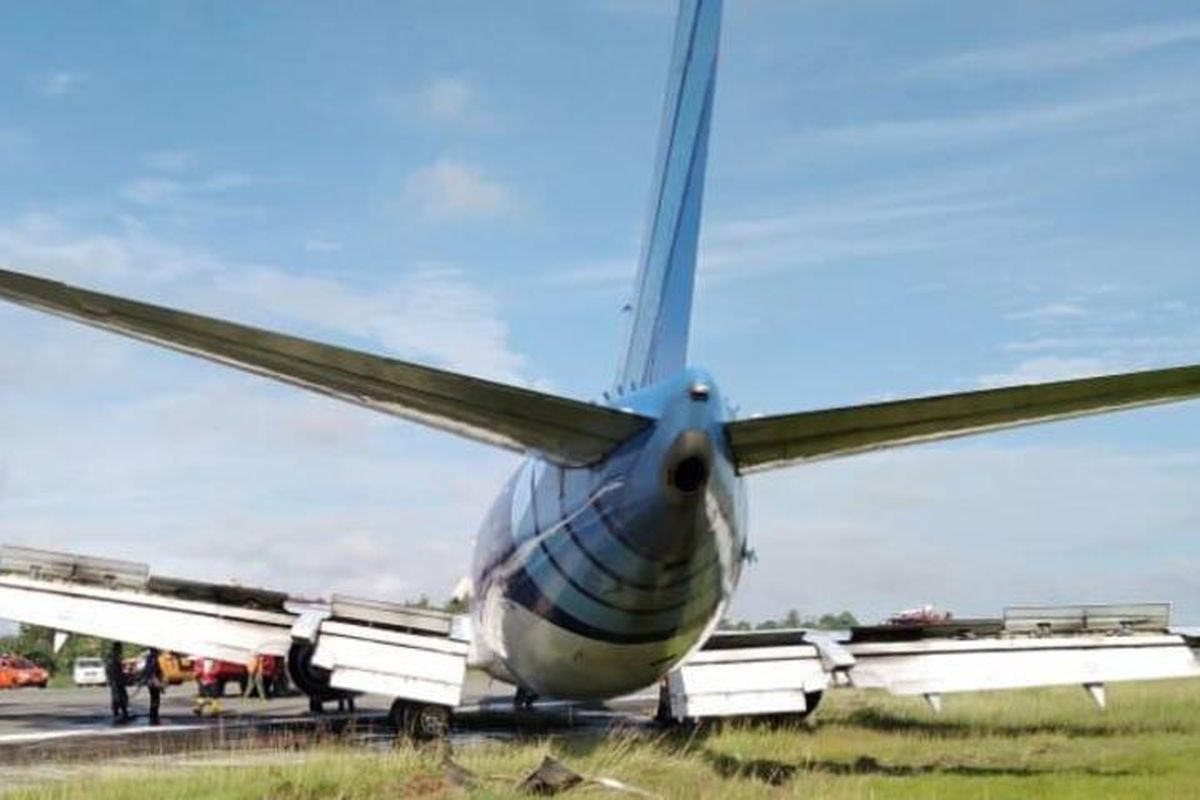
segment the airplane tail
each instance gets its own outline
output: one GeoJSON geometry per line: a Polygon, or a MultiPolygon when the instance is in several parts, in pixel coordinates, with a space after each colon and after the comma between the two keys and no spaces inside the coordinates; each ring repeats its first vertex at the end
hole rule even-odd
{"type": "Polygon", "coordinates": [[[686,364],[698,238],[721,23],[722,0],[681,0],[660,134],[655,174],[634,297],[627,310],[630,315],[615,387],[618,394],[631,391],[669,375],[686,364]]]}

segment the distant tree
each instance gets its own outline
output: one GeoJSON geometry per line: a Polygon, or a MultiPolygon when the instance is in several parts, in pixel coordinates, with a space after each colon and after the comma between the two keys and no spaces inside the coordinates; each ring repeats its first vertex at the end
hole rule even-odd
{"type": "Polygon", "coordinates": [[[469,601],[463,598],[453,597],[444,603],[443,610],[448,613],[455,614],[462,614],[468,612],[470,607],[469,601]]]}
{"type": "Polygon", "coordinates": [[[798,610],[790,608],[782,618],[760,621],[752,626],[747,623],[745,627],[736,626],[730,619],[723,620],[719,627],[724,630],[742,629],[769,630],[804,628],[827,630],[843,630],[858,625],[858,621],[850,611],[844,611],[837,613],[826,613],[819,616],[802,616],[798,610]]]}
{"type": "Polygon", "coordinates": [[[827,630],[838,630],[850,628],[859,624],[855,616],[850,612],[845,610],[836,614],[823,614],[812,627],[827,630]]]}
{"type": "Polygon", "coordinates": [[[12,653],[27,658],[44,667],[52,674],[69,674],[77,657],[90,656],[102,656],[107,648],[107,641],[100,638],[71,634],[58,654],[53,653],[54,630],[47,628],[22,623],[16,635],[0,638],[0,652],[12,653]]]}

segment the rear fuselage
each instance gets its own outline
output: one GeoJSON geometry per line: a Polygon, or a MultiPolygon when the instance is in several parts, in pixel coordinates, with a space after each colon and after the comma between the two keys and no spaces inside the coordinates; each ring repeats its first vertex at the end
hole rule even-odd
{"type": "Polygon", "coordinates": [[[709,376],[701,370],[688,369],[642,390],[618,398],[613,404],[653,418],[657,421],[600,462],[586,467],[565,467],[537,458],[527,459],[505,485],[484,522],[476,543],[473,575],[475,590],[474,627],[480,650],[504,674],[535,693],[572,698],[610,697],[653,684],[711,632],[736,584],[744,555],[745,490],[731,463],[722,429],[729,410],[709,376]]]}

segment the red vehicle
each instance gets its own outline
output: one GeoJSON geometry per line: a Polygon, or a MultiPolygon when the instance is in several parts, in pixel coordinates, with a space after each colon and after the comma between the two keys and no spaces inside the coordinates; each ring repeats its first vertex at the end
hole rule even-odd
{"type": "Polygon", "coordinates": [[[196,680],[201,694],[210,697],[219,697],[224,696],[228,683],[237,683],[240,692],[244,694],[248,681],[248,673],[245,665],[209,658],[196,658],[194,670],[196,680]]]}
{"type": "Polygon", "coordinates": [[[949,612],[940,610],[928,604],[917,608],[903,610],[892,615],[887,621],[887,625],[926,625],[948,622],[953,618],[949,612]]]}
{"type": "Polygon", "coordinates": [[[6,683],[14,688],[29,687],[46,688],[49,677],[48,671],[28,659],[18,656],[2,656],[0,660],[0,671],[6,674],[6,683]]]}
{"type": "MultiPolygon", "coordinates": [[[[210,697],[222,697],[229,683],[237,684],[240,694],[245,694],[250,678],[246,665],[209,658],[195,658],[194,663],[194,673],[202,695],[210,697]]],[[[284,659],[273,656],[262,656],[263,681],[268,696],[277,696],[287,692],[287,680],[284,659]]]]}

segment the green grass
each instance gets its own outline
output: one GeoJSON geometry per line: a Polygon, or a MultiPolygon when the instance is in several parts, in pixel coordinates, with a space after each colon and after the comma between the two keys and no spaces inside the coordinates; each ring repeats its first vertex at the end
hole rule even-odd
{"type": "Polygon", "coordinates": [[[51,676],[48,683],[48,687],[54,689],[71,688],[75,687],[71,673],[67,672],[60,672],[51,676]]]}
{"type": "MultiPolygon", "coordinates": [[[[455,783],[437,751],[404,747],[383,751],[325,746],[303,751],[247,752],[162,761],[130,766],[100,765],[13,794],[18,798],[262,798],[304,800],[309,798],[458,797],[515,797],[517,781],[551,753],[584,775],[614,778],[659,796],[677,798],[1091,798],[1200,797],[1200,682],[1110,686],[1108,712],[1098,713],[1080,688],[947,697],[944,713],[936,715],[918,698],[892,698],[879,693],[830,692],[816,720],[803,725],[724,724],[688,731],[614,731],[604,735],[570,733],[509,744],[487,744],[460,748],[453,759],[476,776],[468,788],[455,783]]],[[[607,792],[592,785],[568,794],[593,797],[607,792]]]]}

